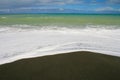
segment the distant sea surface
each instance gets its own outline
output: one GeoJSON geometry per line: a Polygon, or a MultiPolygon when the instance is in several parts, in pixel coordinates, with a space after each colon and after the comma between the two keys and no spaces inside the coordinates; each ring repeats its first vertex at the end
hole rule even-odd
{"type": "Polygon", "coordinates": [[[8,63],[17,60],[25,58],[35,57],[49,55],[57,54],[62,53],[78,51],[88,51],[97,52],[101,53],[120,57],[120,15],[101,14],[1,14],[0,17],[0,64],[8,63]]]}
{"type": "Polygon", "coordinates": [[[101,14],[102,15],[96,14],[91,15],[93,14],[11,14],[7,15],[7,14],[5,15],[0,15],[0,24],[3,25],[29,25],[41,27],[46,26],[58,26],[62,27],[60,26],[67,27],[69,26],[74,27],[86,27],[82,25],[87,25],[85,26],[90,25],[120,25],[120,15],[101,14]],[[83,26],[80,26],[81,25],[83,26]]]}

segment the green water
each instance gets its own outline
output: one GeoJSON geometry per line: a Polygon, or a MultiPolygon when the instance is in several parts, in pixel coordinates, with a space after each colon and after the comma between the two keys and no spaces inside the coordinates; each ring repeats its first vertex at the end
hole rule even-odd
{"type": "Polygon", "coordinates": [[[93,14],[95,15],[89,14],[90,15],[84,14],[10,14],[12,15],[8,14],[10,15],[0,15],[0,25],[14,25],[18,24],[18,25],[20,24],[25,25],[23,24],[28,25],[36,25],[38,26],[43,25],[41,26],[45,25],[47,26],[52,25],[50,26],[55,25],[62,25],[60,26],[66,25],[70,26],[71,25],[76,25],[76,26],[89,24],[94,25],[120,25],[120,15],[103,15],[93,14]]]}

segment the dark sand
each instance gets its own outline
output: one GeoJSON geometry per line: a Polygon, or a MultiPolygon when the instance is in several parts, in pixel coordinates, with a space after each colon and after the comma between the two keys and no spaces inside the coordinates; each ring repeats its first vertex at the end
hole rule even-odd
{"type": "Polygon", "coordinates": [[[83,52],[75,52],[67,54],[63,54],[48,56],[36,58],[25,59],[13,62],[8,64],[0,65],[0,80],[120,80],[120,57],[111,56],[102,54],[82,51],[83,52]]]}

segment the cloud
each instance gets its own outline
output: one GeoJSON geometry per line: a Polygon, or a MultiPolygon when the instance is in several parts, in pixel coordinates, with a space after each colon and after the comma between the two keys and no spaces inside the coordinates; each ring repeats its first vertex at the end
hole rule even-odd
{"type": "Polygon", "coordinates": [[[0,13],[9,13],[10,9],[0,9],[0,13]]]}
{"type": "Polygon", "coordinates": [[[101,0],[102,1],[98,0],[0,0],[0,9],[5,8],[11,8],[24,7],[33,6],[48,5],[60,5],[75,4],[93,4],[106,3],[106,1],[107,1],[108,4],[112,4],[110,3],[115,4],[120,4],[120,0],[106,0],[105,1],[101,0]]]}
{"type": "Polygon", "coordinates": [[[109,3],[118,4],[120,4],[120,0],[108,0],[109,3]]]}
{"type": "Polygon", "coordinates": [[[0,0],[0,9],[5,8],[12,8],[23,7],[34,6],[47,5],[61,5],[74,4],[81,4],[85,2],[87,0],[0,0]]]}
{"type": "Polygon", "coordinates": [[[58,9],[62,11],[65,9],[72,9],[82,11],[82,10],[86,11],[90,11],[88,10],[92,11],[93,10],[98,12],[105,11],[119,11],[120,13],[120,9],[118,9],[120,2],[120,0],[0,0],[0,12],[6,12],[23,10],[24,11],[31,10],[35,9],[33,10],[48,9],[58,9]],[[114,6],[117,6],[117,9],[114,7],[115,8],[111,7],[105,7],[107,4],[107,6],[111,6],[111,4],[114,6]],[[97,9],[95,8],[99,6],[104,6],[101,8],[97,8],[97,9]]]}
{"type": "Polygon", "coordinates": [[[109,7],[101,7],[103,8],[99,8],[95,9],[95,11],[100,12],[110,12],[108,11],[113,12],[120,12],[120,11],[119,7],[117,10],[117,8],[109,7]]]}
{"type": "Polygon", "coordinates": [[[45,4],[52,3],[54,1],[52,0],[0,0],[0,8],[12,8],[23,7],[27,6],[25,7],[31,6],[35,6],[37,4],[45,4]]]}
{"type": "Polygon", "coordinates": [[[0,0],[0,8],[11,8],[16,7],[29,6],[33,4],[34,2],[34,0],[0,0]]]}
{"type": "Polygon", "coordinates": [[[103,7],[105,8],[101,7],[103,8],[97,8],[96,11],[112,11],[115,10],[111,7],[103,7]]]}

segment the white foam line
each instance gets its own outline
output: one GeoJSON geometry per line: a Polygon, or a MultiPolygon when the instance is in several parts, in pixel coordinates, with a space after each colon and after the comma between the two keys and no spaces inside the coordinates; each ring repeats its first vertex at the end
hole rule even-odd
{"type": "Polygon", "coordinates": [[[17,60],[28,58],[40,57],[45,56],[58,54],[62,54],[71,52],[82,51],[86,51],[95,52],[99,53],[104,54],[115,56],[116,56],[120,57],[120,54],[117,54],[120,52],[117,52],[113,51],[115,52],[103,50],[99,50],[95,49],[97,50],[86,48],[87,49],[75,49],[69,50],[71,49],[64,50],[55,50],[58,48],[59,49],[59,47],[61,47],[65,45],[75,44],[74,43],[76,44],[76,42],[74,42],[72,43],[64,44],[60,45],[47,47],[35,50],[25,53],[24,53],[21,55],[15,56],[10,58],[4,59],[6,60],[2,60],[1,59],[0,64],[3,64],[13,62],[17,60]]]}
{"type": "MultiPolygon", "coordinates": [[[[32,54],[31,55],[29,55],[30,53],[33,53],[33,52],[29,52],[29,54],[28,53],[26,53],[22,55],[16,56],[15,57],[12,57],[8,59],[2,60],[0,61],[0,65],[2,65],[2,64],[10,63],[16,61],[16,60],[21,60],[21,59],[28,59],[28,58],[43,57],[43,56],[56,55],[56,54],[64,54],[64,53],[76,52],[76,51],[90,51],[90,52],[101,53],[101,54],[112,55],[112,56],[117,56],[120,57],[120,55],[118,54],[118,52],[112,52],[112,51],[101,51],[101,50],[87,50],[87,49],[81,49],[81,50],[69,50],[69,51],[42,52],[42,53],[39,53],[40,55],[37,55],[36,56],[32,54]],[[25,55],[25,54],[27,54],[25,55]],[[119,55],[119,56],[118,55],[119,55]]],[[[37,53],[38,51],[36,51],[37,53]]]]}

